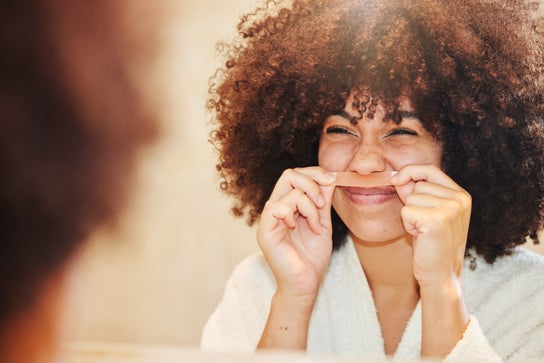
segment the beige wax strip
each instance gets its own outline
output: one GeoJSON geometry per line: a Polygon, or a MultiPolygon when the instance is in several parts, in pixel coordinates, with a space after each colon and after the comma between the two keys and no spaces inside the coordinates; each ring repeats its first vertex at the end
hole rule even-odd
{"type": "Polygon", "coordinates": [[[385,171],[383,172],[378,172],[367,175],[362,175],[355,172],[337,172],[336,180],[335,185],[345,187],[363,187],[367,188],[374,187],[386,186],[391,185],[390,179],[398,172],[396,171],[385,171]]]}

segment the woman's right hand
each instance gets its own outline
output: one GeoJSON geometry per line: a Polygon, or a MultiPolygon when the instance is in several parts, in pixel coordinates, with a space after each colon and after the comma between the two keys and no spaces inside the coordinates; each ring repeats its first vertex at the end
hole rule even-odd
{"type": "Polygon", "coordinates": [[[329,263],[332,252],[332,233],[331,210],[332,196],[334,189],[335,174],[319,167],[307,167],[286,170],[279,179],[269,199],[265,205],[261,216],[257,234],[258,243],[275,276],[277,284],[277,293],[290,299],[315,299],[323,274],[329,263]]]}

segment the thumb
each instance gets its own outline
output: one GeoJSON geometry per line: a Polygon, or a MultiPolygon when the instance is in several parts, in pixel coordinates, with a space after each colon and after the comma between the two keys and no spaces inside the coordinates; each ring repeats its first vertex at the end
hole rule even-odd
{"type": "Polygon", "coordinates": [[[321,186],[321,190],[323,195],[325,199],[325,204],[323,208],[323,209],[328,210],[330,210],[332,203],[332,199],[335,189],[336,185],[332,185],[328,186],[321,186]]]}
{"type": "Polygon", "coordinates": [[[414,182],[409,182],[406,184],[398,185],[394,185],[394,186],[399,197],[403,204],[406,204],[406,199],[408,195],[412,194],[414,190],[415,184],[414,182]]]}
{"type": "Polygon", "coordinates": [[[335,188],[334,184],[330,186],[321,186],[321,190],[323,195],[325,199],[325,203],[323,207],[319,208],[318,211],[320,218],[320,222],[323,227],[331,233],[332,233],[332,226],[331,213],[332,199],[334,192],[335,188]]]}

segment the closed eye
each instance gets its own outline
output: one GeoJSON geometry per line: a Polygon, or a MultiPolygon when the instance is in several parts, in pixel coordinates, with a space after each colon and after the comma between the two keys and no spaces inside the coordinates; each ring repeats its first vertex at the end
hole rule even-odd
{"type": "Polygon", "coordinates": [[[356,134],[347,128],[346,127],[338,126],[333,126],[326,128],[325,132],[328,134],[341,134],[357,136],[356,134]]]}
{"type": "Polygon", "coordinates": [[[396,128],[392,130],[385,136],[409,135],[412,136],[418,136],[418,133],[415,131],[411,129],[405,128],[396,128]]]}

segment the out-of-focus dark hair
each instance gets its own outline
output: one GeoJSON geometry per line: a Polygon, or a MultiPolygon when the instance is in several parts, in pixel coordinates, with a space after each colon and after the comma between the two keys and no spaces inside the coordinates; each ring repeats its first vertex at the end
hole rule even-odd
{"type": "Polygon", "coordinates": [[[156,137],[158,129],[131,72],[144,63],[145,51],[136,33],[130,33],[121,13],[123,1],[99,0],[5,0],[0,3],[0,312],[0,327],[10,318],[32,304],[44,283],[98,227],[113,225],[129,191],[131,176],[140,149],[156,137]]]}
{"type": "MultiPolygon", "coordinates": [[[[536,240],[536,231],[542,227],[544,190],[544,103],[543,42],[533,21],[536,9],[534,1],[511,0],[497,1],[475,0],[297,0],[293,1],[272,1],[243,18],[238,26],[240,40],[219,46],[228,60],[212,79],[208,106],[215,114],[215,125],[211,138],[219,153],[218,170],[223,180],[221,188],[238,199],[233,211],[237,215],[247,215],[249,224],[256,222],[279,176],[287,168],[317,165],[318,146],[323,123],[326,117],[343,109],[349,93],[355,89],[362,89],[394,112],[398,105],[399,96],[407,94],[424,126],[443,144],[443,169],[473,196],[473,210],[467,245],[491,263],[531,236],[536,240]]],[[[333,211],[333,241],[336,249],[344,242],[347,228],[333,211]]]]}

